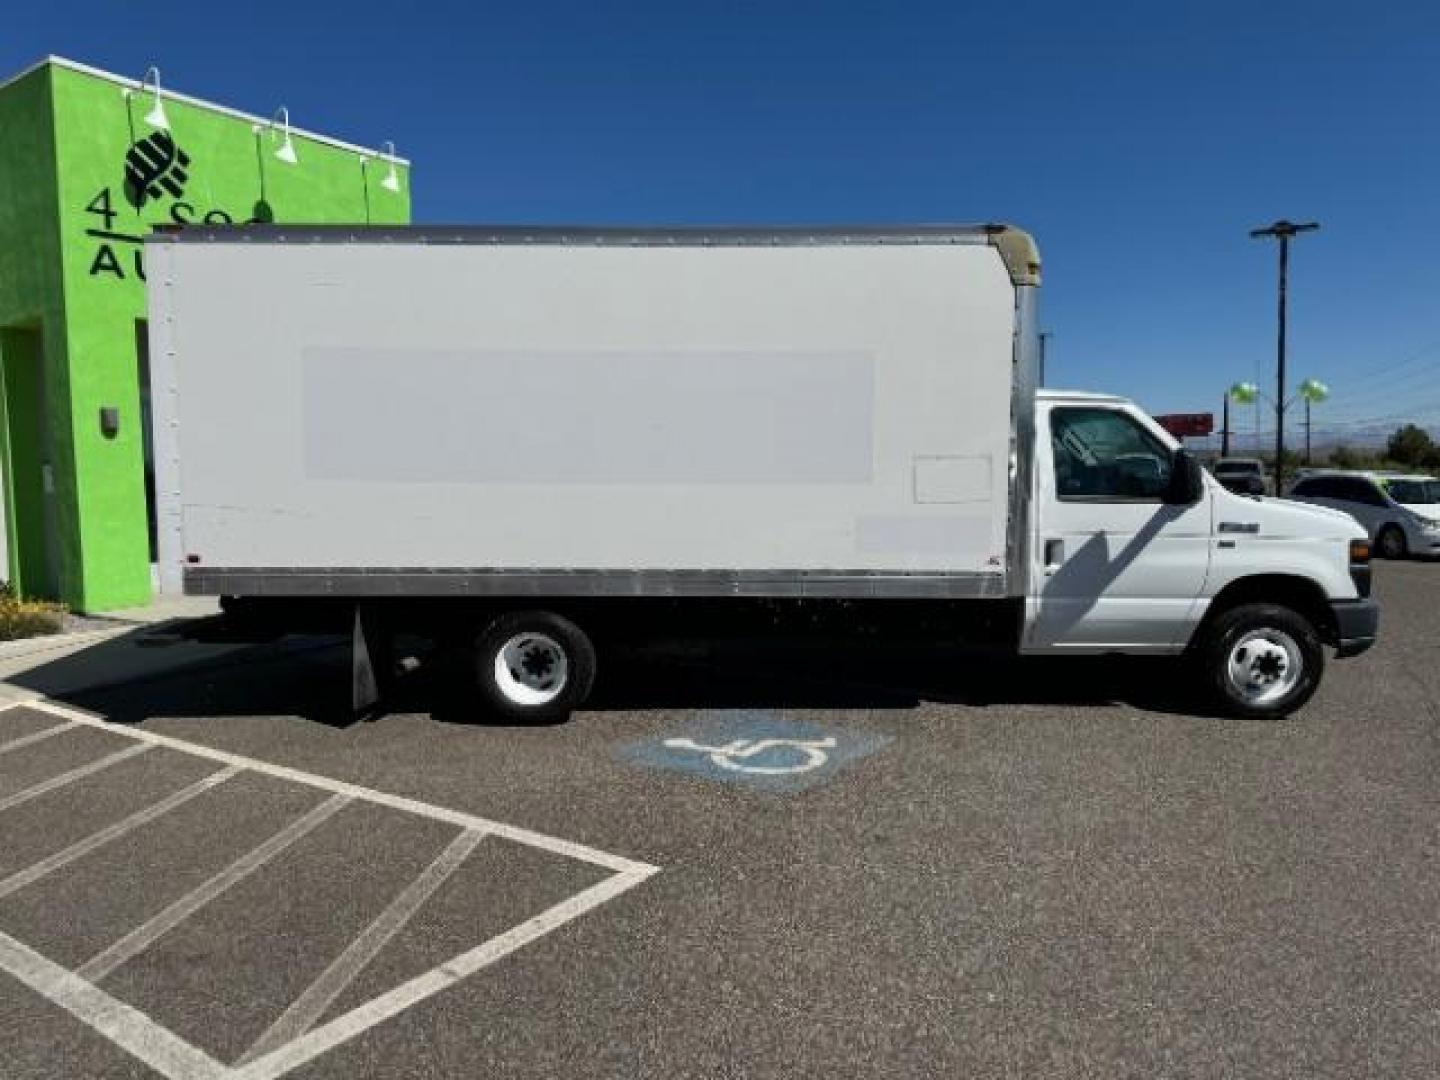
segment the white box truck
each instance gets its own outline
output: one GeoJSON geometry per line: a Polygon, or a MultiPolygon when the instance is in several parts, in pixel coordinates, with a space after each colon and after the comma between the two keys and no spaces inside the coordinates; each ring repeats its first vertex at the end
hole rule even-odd
{"type": "Polygon", "coordinates": [[[1277,715],[1299,708],[1319,684],[1327,646],[1349,656],[1373,643],[1377,623],[1364,530],[1336,511],[1227,493],[1146,414],[1121,397],[1036,389],[1038,253],[1029,235],[1010,226],[820,229],[216,227],[165,230],[147,240],[161,587],[255,604],[324,596],[354,608],[357,705],[371,704],[384,632],[409,613],[471,628],[474,678],[491,707],[512,717],[563,715],[586,699],[596,672],[591,635],[607,618],[645,618],[658,602],[722,613],[745,604],[918,619],[926,606],[980,614],[1022,653],[1189,653],[1221,704],[1239,715],[1277,715]]]}

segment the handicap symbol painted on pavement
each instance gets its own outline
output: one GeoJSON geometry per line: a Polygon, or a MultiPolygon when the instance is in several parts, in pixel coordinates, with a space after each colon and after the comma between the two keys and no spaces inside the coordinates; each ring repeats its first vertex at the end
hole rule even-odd
{"type": "Polygon", "coordinates": [[[699,714],[686,734],[638,742],[621,748],[619,756],[642,765],[700,775],[710,779],[773,790],[798,790],[826,779],[846,763],[874,752],[890,742],[892,737],[871,732],[835,730],[782,719],[777,713],[761,710],[715,710],[699,714]]]}
{"type": "Polygon", "coordinates": [[[776,739],[738,739],[721,746],[706,746],[687,738],[666,739],[663,745],[672,749],[688,749],[708,754],[712,762],[720,767],[752,775],[790,775],[806,772],[824,765],[828,759],[824,751],[836,747],[836,741],[832,736],[817,740],[776,739]],[[780,748],[788,748],[795,752],[796,760],[790,764],[773,765],[753,764],[750,760],[780,748]]]}

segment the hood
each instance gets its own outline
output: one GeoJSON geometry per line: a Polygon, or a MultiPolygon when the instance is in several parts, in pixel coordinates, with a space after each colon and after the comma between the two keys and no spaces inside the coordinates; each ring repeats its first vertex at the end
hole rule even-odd
{"type": "Polygon", "coordinates": [[[1433,520],[1440,519],[1440,503],[1399,503],[1401,507],[1413,514],[1433,520]]]}
{"type": "Polygon", "coordinates": [[[1249,497],[1237,495],[1222,488],[1216,495],[1216,522],[1233,519],[1258,523],[1260,536],[1273,538],[1280,537],[1354,539],[1366,538],[1368,534],[1355,518],[1346,512],[1313,504],[1272,497],[1249,497]]]}

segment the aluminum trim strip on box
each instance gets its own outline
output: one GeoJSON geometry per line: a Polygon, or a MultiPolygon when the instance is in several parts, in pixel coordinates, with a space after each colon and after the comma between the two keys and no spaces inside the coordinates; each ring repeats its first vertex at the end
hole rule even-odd
{"type": "Polygon", "coordinates": [[[781,570],[769,571],[692,570],[593,570],[454,568],[228,568],[191,566],[184,570],[185,592],[192,595],[272,596],[276,597],[359,596],[433,597],[446,596],[632,597],[869,598],[1002,598],[1009,594],[1004,573],[938,573],[922,572],[781,570]]]}
{"type": "Polygon", "coordinates": [[[1038,287],[1021,286],[1016,289],[1016,325],[1012,376],[1011,425],[1012,457],[1009,495],[1007,541],[1007,564],[1009,583],[1013,596],[1028,596],[1031,588],[1034,517],[1035,451],[1035,405],[1038,383],[1038,287]]]}
{"type": "Polygon", "coordinates": [[[244,225],[159,225],[146,239],[151,242],[350,243],[611,245],[622,246],[788,246],[866,244],[918,245],[923,244],[988,244],[993,233],[1006,227],[995,225],[843,226],[812,227],[790,226],[609,227],[581,226],[426,225],[394,226],[248,224],[244,225]]]}

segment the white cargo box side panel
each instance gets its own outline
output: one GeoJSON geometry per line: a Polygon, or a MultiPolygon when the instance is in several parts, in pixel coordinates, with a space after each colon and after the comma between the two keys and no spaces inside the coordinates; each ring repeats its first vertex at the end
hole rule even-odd
{"type": "Polygon", "coordinates": [[[207,569],[353,570],[854,571],[1001,575],[1005,566],[1016,291],[996,250],[983,244],[667,247],[382,243],[247,243],[167,243],[156,309],[170,317],[183,553],[207,569]]]}

